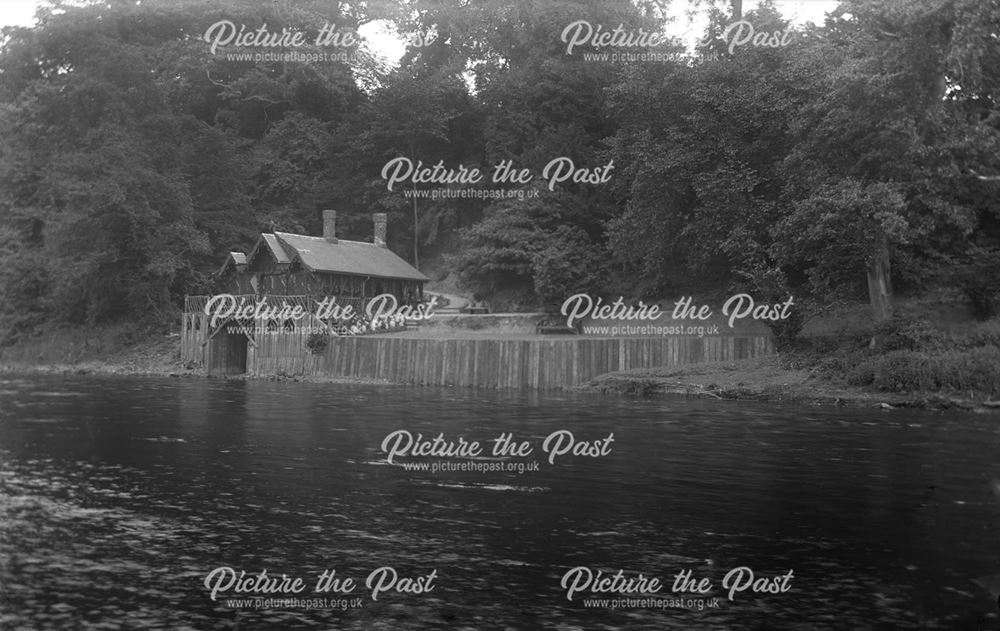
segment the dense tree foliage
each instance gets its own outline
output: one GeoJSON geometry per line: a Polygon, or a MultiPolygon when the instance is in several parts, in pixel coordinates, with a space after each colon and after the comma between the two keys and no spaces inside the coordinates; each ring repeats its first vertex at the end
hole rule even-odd
{"type": "MultiPolygon", "coordinates": [[[[99,323],[125,319],[169,323],[185,293],[207,292],[224,251],[250,248],[260,231],[274,229],[319,234],[322,208],[338,209],[338,229],[345,238],[369,238],[371,212],[390,212],[390,246],[439,278],[453,272],[469,292],[510,304],[548,305],[579,291],[657,299],[683,292],[747,290],[774,297],[789,293],[819,301],[870,298],[887,318],[891,291],[920,291],[935,283],[958,285],[983,316],[996,312],[1000,253],[1000,4],[978,0],[844,0],[823,25],[793,30],[770,3],[744,14],[738,2],[695,3],[711,12],[706,41],[692,53],[669,41],[630,52],[657,52],[656,61],[616,61],[583,55],[602,51],[583,44],[571,55],[561,34],[573,22],[633,32],[662,33],[665,2],[388,0],[374,3],[286,2],[95,2],[81,6],[56,0],[40,13],[36,27],[4,29],[0,58],[0,330],[7,341],[47,323],[99,323]],[[410,42],[398,66],[387,66],[364,41],[345,58],[320,62],[237,59],[210,50],[202,34],[220,19],[267,29],[307,29],[311,38],[330,22],[347,31],[383,19],[410,42]],[[510,197],[420,198],[387,188],[381,168],[396,157],[483,170],[488,180],[470,188],[507,188],[510,197]],[[538,174],[558,156],[585,167],[614,164],[605,184],[565,181],[549,188],[538,174]],[[788,46],[728,46],[718,38],[735,18],[747,19],[758,31],[788,33],[788,46]],[[491,184],[487,177],[502,160],[536,175],[530,182],[491,184]]],[[[299,52],[331,52],[308,42],[299,52]]],[[[407,183],[410,192],[433,186],[407,183]]]]}
{"type": "MultiPolygon", "coordinates": [[[[613,251],[625,253],[653,293],[705,283],[705,276],[769,294],[791,292],[825,300],[864,297],[880,273],[888,283],[890,268],[901,285],[913,288],[933,277],[948,257],[961,257],[996,219],[995,186],[968,173],[996,173],[997,110],[995,77],[982,75],[980,59],[996,57],[997,6],[989,12],[975,3],[844,2],[823,27],[800,31],[785,49],[752,48],[731,53],[712,50],[696,61],[632,72],[620,86],[625,125],[610,143],[628,180],[617,183],[628,206],[611,231],[613,251]]],[[[767,5],[745,17],[766,31],[787,28],[767,5]]]]}

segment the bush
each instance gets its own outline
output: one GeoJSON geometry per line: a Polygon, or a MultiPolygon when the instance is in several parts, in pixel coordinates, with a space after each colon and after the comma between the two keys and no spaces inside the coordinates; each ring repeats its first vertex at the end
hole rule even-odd
{"type": "Polygon", "coordinates": [[[824,358],[819,361],[815,368],[815,372],[819,377],[827,379],[834,379],[839,378],[849,373],[853,366],[852,357],[837,355],[824,358]]]}
{"type": "Polygon", "coordinates": [[[846,380],[849,385],[864,386],[871,385],[875,379],[876,368],[872,360],[868,359],[852,367],[846,371],[846,380]]]}
{"type": "MultiPolygon", "coordinates": [[[[791,310],[786,319],[765,322],[772,333],[776,349],[780,352],[796,349],[801,342],[800,335],[808,318],[804,310],[809,308],[808,303],[791,310]]],[[[778,303],[781,299],[771,300],[772,304],[778,303]]]]}
{"type": "Polygon", "coordinates": [[[958,349],[971,349],[981,347],[996,347],[1000,348],[1000,321],[994,320],[987,323],[982,323],[977,326],[976,329],[952,340],[952,347],[958,349]]]}
{"type": "Polygon", "coordinates": [[[843,377],[858,360],[858,353],[866,355],[870,335],[859,335],[843,336],[827,335],[825,336],[808,336],[796,338],[789,348],[779,354],[782,367],[786,369],[806,369],[813,368],[822,377],[843,377]]]}
{"type": "Polygon", "coordinates": [[[1000,347],[980,347],[966,350],[952,350],[937,354],[915,351],[894,351],[862,360],[847,371],[847,382],[852,385],[870,385],[882,391],[898,393],[940,391],[961,393],[973,397],[992,397],[1000,395],[1000,347]]]}
{"type": "Polygon", "coordinates": [[[874,332],[876,336],[881,336],[883,340],[882,350],[887,352],[903,350],[915,351],[922,350],[937,350],[945,347],[945,338],[942,332],[927,320],[898,315],[890,320],[876,326],[874,332]]]}
{"type": "Polygon", "coordinates": [[[906,392],[936,390],[940,389],[939,376],[936,364],[933,358],[925,353],[909,351],[893,351],[871,360],[873,376],[872,385],[882,391],[895,392],[899,393],[906,392]]]}
{"type": "Polygon", "coordinates": [[[1000,394],[1000,348],[989,346],[960,351],[949,351],[941,354],[938,380],[942,389],[964,392],[973,394],[977,393],[991,397],[1000,394]]]}
{"type": "Polygon", "coordinates": [[[962,333],[946,335],[927,320],[898,316],[866,333],[853,336],[808,337],[797,340],[792,351],[783,355],[782,365],[787,368],[811,368],[816,376],[833,381],[844,379],[848,385],[873,387],[885,392],[906,393],[948,392],[976,398],[991,398],[1000,396],[1000,321],[980,323],[962,333]],[[870,334],[880,335],[883,343],[878,351],[867,348],[870,334]]]}
{"type": "Polygon", "coordinates": [[[965,296],[977,319],[985,320],[996,315],[1000,314],[1000,250],[980,247],[975,247],[969,252],[967,262],[957,266],[952,280],[965,296]]]}
{"type": "Polygon", "coordinates": [[[316,332],[309,335],[306,342],[306,346],[312,354],[318,355],[323,353],[329,345],[330,339],[329,334],[321,332],[316,332]]]}

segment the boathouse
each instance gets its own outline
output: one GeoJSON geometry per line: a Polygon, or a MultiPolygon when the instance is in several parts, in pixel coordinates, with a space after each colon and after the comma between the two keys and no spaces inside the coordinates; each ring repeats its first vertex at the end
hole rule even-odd
{"type": "Polygon", "coordinates": [[[346,241],[336,237],[336,212],[324,211],[323,237],[277,232],[262,234],[249,253],[230,252],[218,272],[216,296],[187,296],[181,334],[181,361],[202,368],[209,374],[235,374],[344,377],[413,384],[499,388],[552,389],[578,385],[606,372],[708,361],[731,361],[773,353],[773,343],[766,330],[739,335],[653,335],[638,337],[611,335],[546,335],[537,333],[536,319],[544,314],[455,315],[434,320],[446,329],[487,325],[490,319],[502,321],[495,336],[442,337],[438,331],[401,333],[344,326],[342,317],[325,315],[316,305],[331,298],[362,313],[372,297],[390,293],[399,305],[419,306],[427,278],[386,247],[386,215],[375,214],[372,242],[346,241]],[[302,308],[307,317],[287,317],[277,310],[239,311],[216,316],[213,323],[211,302],[221,298],[246,304],[302,308]],[[511,322],[523,324],[521,332],[505,332],[511,322]]]}
{"type": "MultiPolygon", "coordinates": [[[[229,294],[242,303],[253,302],[299,306],[310,315],[323,300],[335,298],[338,305],[352,305],[356,312],[362,312],[371,298],[390,293],[400,305],[416,305],[424,301],[423,288],[428,278],[388,248],[386,243],[387,217],[385,213],[373,213],[373,237],[371,242],[344,240],[336,236],[336,211],[323,210],[323,236],[312,236],[281,232],[263,233],[249,253],[230,252],[217,273],[217,295],[229,294]]],[[[303,353],[308,337],[318,330],[332,331],[333,322],[311,317],[260,322],[250,318],[229,318],[214,322],[204,310],[212,296],[187,296],[182,325],[182,360],[203,366],[211,374],[243,374],[253,362],[257,353],[265,343],[270,356],[295,357],[303,353]]]]}
{"type": "Polygon", "coordinates": [[[336,210],[324,210],[323,215],[323,236],[310,236],[280,232],[262,234],[250,253],[230,252],[219,272],[219,289],[221,293],[263,296],[293,296],[310,295],[360,299],[390,293],[402,304],[415,304],[423,300],[423,286],[429,279],[388,248],[386,244],[387,215],[383,213],[373,214],[374,229],[372,242],[343,240],[336,237],[336,210]]]}

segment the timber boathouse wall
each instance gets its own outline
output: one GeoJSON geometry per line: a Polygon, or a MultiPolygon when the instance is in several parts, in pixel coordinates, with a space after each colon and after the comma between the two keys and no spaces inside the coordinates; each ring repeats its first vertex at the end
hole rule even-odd
{"type": "Polygon", "coordinates": [[[769,335],[636,337],[603,338],[577,335],[481,338],[427,339],[380,334],[342,337],[330,336],[325,349],[311,349],[307,346],[308,328],[272,326],[268,332],[250,336],[218,327],[212,334],[206,314],[190,311],[183,316],[181,360],[204,368],[210,374],[238,374],[371,379],[405,384],[530,389],[555,389],[580,385],[604,373],[629,369],[663,367],[706,361],[729,361],[773,354],[773,342],[769,335]]]}

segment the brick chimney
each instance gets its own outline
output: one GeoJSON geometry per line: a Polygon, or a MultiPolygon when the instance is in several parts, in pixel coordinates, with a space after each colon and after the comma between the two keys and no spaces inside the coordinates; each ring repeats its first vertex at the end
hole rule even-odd
{"type": "Polygon", "coordinates": [[[373,241],[375,245],[382,247],[386,247],[387,215],[386,213],[373,213],[374,229],[373,241]]]}
{"type": "Polygon", "coordinates": [[[323,211],[323,238],[330,243],[337,243],[338,241],[336,234],[336,210],[327,209],[323,211]]]}

